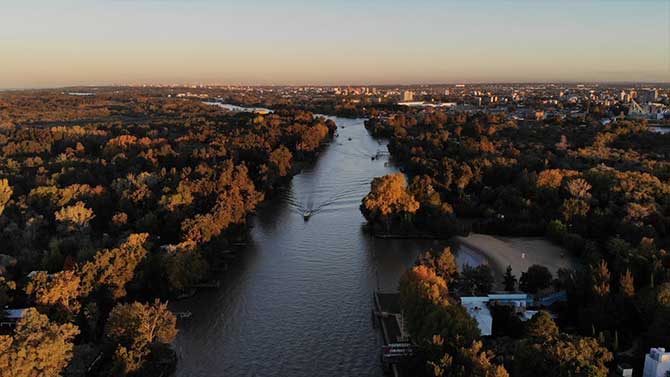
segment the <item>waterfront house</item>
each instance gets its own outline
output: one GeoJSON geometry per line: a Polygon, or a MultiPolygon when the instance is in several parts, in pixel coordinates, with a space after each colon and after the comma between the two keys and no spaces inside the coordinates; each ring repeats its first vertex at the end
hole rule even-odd
{"type": "Polygon", "coordinates": [[[23,317],[27,309],[28,308],[20,308],[18,309],[5,309],[0,317],[0,327],[14,327],[19,320],[23,317]]]}
{"type": "Polygon", "coordinates": [[[476,320],[482,336],[488,336],[492,335],[492,331],[493,319],[490,310],[490,306],[511,306],[523,321],[530,319],[537,312],[528,310],[527,311],[526,307],[533,304],[534,300],[530,295],[523,293],[505,293],[497,294],[493,293],[485,296],[460,297],[461,304],[472,318],[476,320]]]}
{"type": "Polygon", "coordinates": [[[649,353],[646,355],[645,360],[643,372],[643,377],[666,377],[670,369],[670,353],[666,352],[665,348],[651,348],[649,353]]]}

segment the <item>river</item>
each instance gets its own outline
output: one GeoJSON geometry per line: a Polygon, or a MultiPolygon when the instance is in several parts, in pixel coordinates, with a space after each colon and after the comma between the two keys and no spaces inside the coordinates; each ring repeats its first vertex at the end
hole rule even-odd
{"type": "MultiPolygon", "coordinates": [[[[400,275],[414,263],[418,252],[430,248],[440,248],[445,245],[443,241],[377,239],[361,231],[364,220],[359,210],[360,201],[369,192],[371,178],[398,171],[388,161],[386,143],[371,138],[364,127],[364,120],[332,117],[338,126],[338,135],[324,150],[313,165],[307,167],[273,198],[261,206],[254,217],[250,242],[220,277],[221,288],[202,291],[192,298],[171,304],[173,310],[193,312],[192,318],[180,322],[175,347],[179,358],[177,377],[263,376],[383,376],[380,357],[381,336],[371,320],[373,290],[396,291],[400,275]],[[307,222],[303,218],[305,208],[314,213],[307,222]]],[[[462,250],[457,256],[459,263],[480,264],[483,258],[475,253],[462,250]]]]}

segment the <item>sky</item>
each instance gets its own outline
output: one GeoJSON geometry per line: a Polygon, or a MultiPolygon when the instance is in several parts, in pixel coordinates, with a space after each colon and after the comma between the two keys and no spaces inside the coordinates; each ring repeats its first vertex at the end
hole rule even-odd
{"type": "Polygon", "coordinates": [[[496,82],[605,81],[670,82],[670,0],[517,0],[486,1],[482,0],[347,0],[275,1],[265,0],[225,1],[203,0],[0,0],[0,88],[15,88],[142,83],[205,83],[262,85],[389,84],[496,82]]]}

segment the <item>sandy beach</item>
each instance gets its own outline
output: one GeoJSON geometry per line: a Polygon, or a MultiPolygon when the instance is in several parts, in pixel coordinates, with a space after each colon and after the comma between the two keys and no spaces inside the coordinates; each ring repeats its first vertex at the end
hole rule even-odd
{"type": "Polygon", "coordinates": [[[575,268],[578,263],[567,251],[543,238],[525,237],[502,237],[473,233],[466,237],[456,237],[463,247],[468,248],[485,256],[494,272],[498,277],[503,275],[508,265],[512,266],[513,273],[517,278],[533,264],[537,264],[545,266],[555,275],[559,268],[575,268]]]}

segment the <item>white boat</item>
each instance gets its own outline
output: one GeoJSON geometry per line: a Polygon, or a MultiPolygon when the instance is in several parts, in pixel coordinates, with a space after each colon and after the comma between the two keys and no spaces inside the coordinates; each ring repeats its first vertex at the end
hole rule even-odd
{"type": "Polygon", "coordinates": [[[309,220],[310,216],[311,218],[312,212],[311,210],[305,210],[303,214],[303,217],[305,221],[309,220]]]}

